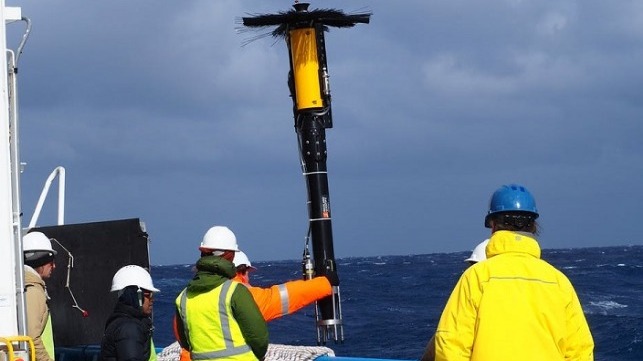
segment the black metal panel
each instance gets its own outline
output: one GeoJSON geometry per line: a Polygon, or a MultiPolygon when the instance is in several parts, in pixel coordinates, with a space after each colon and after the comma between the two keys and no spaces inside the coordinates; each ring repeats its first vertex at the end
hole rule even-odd
{"type": "Polygon", "coordinates": [[[129,264],[134,264],[149,269],[148,234],[142,229],[140,219],[127,219],[111,221],[43,227],[35,229],[60,242],[73,256],[73,268],[68,268],[70,258],[68,252],[52,241],[52,246],[58,253],[55,260],[56,266],[51,279],[47,281],[48,292],[51,298],[49,305],[51,312],[55,343],[57,347],[100,344],[106,320],[113,310],[118,296],[110,291],[112,277],[119,268],[129,264]],[[87,311],[88,317],[84,317],[82,310],[87,311]],[[69,288],[66,287],[69,273],[69,288]],[[79,307],[75,307],[74,297],[79,307]]]}

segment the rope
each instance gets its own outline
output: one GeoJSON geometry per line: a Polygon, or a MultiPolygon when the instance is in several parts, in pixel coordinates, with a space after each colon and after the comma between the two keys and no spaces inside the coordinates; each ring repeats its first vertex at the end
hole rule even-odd
{"type": "MultiPolygon", "coordinates": [[[[319,346],[296,346],[277,344],[269,344],[267,352],[264,358],[264,361],[311,361],[320,356],[329,356],[334,357],[335,355],[333,350],[327,347],[319,346]]],[[[157,361],[178,361],[180,358],[181,348],[178,342],[174,342],[162,350],[157,356],[157,361]]]]}
{"type": "Polygon", "coordinates": [[[265,361],[311,361],[320,356],[329,356],[334,357],[335,355],[333,350],[327,347],[319,346],[298,346],[275,344],[269,344],[268,350],[264,358],[265,361]]]}
{"type": "Polygon", "coordinates": [[[181,348],[178,342],[175,342],[164,348],[161,352],[157,354],[157,361],[176,361],[180,360],[181,348]]]}
{"type": "Polygon", "coordinates": [[[71,289],[70,284],[71,271],[74,266],[74,258],[71,252],[61,244],[58,240],[54,238],[50,238],[50,240],[56,242],[68,255],[68,262],[67,267],[66,282],[65,286],[68,290],[73,302],[72,308],[75,308],[81,312],[83,317],[88,317],[89,315],[88,311],[80,307],[71,289]]]}

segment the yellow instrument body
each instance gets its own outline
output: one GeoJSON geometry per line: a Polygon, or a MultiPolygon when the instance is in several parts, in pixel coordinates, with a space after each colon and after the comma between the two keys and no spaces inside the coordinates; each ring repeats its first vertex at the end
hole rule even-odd
{"type": "Polygon", "coordinates": [[[290,31],[290,45],[295,91],[296,97],[295,101],[297,110],[301,110],[324,107],[320,85],[319,64],[317,49],[315,28],[298,28],[290,31]]]}

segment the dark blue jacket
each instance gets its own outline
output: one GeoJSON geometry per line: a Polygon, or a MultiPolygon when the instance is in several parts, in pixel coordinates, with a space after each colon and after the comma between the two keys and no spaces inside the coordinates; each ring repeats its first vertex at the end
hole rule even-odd
{"type": "Polygon", "coordinates": [[[105,361],[148,361],[150,357],[152,342],[153,327],[151,319],[143,313],[139,307],[135,307],[128,304],[119,299],[114,311],[107,321],[104,335],[101,344],[100,360],[105,361]]]}

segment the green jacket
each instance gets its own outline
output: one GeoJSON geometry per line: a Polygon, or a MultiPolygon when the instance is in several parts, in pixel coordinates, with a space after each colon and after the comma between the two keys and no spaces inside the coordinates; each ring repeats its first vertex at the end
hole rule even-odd
{"type": "MultiPolygon", "coordinates": [[[[233,315],[239,326],[246,342],[258,359],[262,359],[267,351],[269,342],[267,325],[251,294],[246,287],[236,287],[231,298],[231,306],[233,315]]],[[[217,256],[204,256],[199,259],[196,264],[197,272],[193,279],[188,283],[187,291],[191,293],[200,293],[207,292],[223,284],[226,280],[234,278],[236,274],[236,269],[233,263],[217,256]]],[[[189,341],[185,336],[182,322],[177,322],[177,326],[179,341],[183,348],[190,349],[189,345],[189,341]]],[[[179,311],[177,308],[177,320],[181,320],[179,311]]]]}

